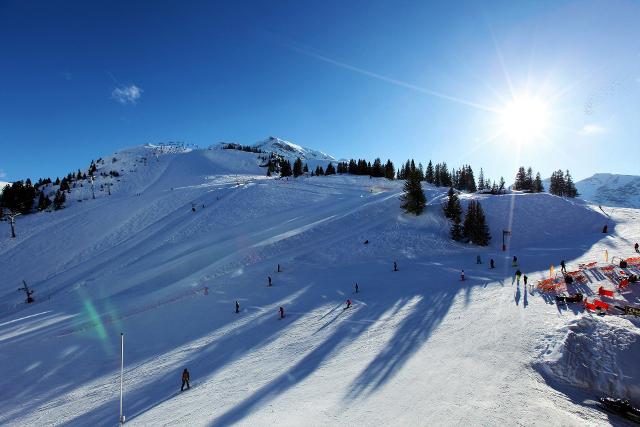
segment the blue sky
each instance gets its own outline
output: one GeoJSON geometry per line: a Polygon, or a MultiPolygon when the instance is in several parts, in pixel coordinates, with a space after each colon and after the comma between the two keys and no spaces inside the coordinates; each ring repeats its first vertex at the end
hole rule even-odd
{"type": "Polygon", "coordinates": [[[547,177],[554,169],[569,168],[578,180],[597,172],[637,174],[640,149],[640,3],[629,1],[441,2],[370,1],[86,2],[0,1],[0,180],[59,176],[88,165],[90,160],[129,146],[178,140],[205,146],[224,140],[249,144],[272,135],[327,152],[339,158],[378,156],[400,162],[411,156],[418,161],[447,161],[451,167],[469,163],[492,179],[513,178],[518,164],[530,165],[547,177]],[[542,133],[522,144],[502,133],[505,106],[526,95],[544,101],[546,121],[542,133]]]}

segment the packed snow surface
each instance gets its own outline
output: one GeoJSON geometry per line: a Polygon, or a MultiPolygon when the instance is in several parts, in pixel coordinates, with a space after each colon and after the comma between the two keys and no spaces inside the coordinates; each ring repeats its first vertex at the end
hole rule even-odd
{"type": "MultiPolygon", "coordinates": [[[[631,322],[612,323],[613,332],[594,324],[582,309],[561,310],[546,297],[515,282],[511,257],[516,254],[530,284],[549,276],[549,266],[565,258],[569,267],[610,256],[632,256],[631,242],[640,239],[637,209],[617,209],[610,219],[590,205],[545,194],[465,195],[461,200],[479,199],[485,211],[494,239],[487,249],[451,242],[442,210],[446,189],[424,186],[429,203],[424,216],[406,216],[398,206],[403,182],[347,176],[268,179],[255,153],[216,149],[202,150],[146,146],[125,150],[105,158],[98,171],[118,168],[119,178],[101,178],[95,201],[86,185],[74,188],[64,210],[19,217],[17,239],[0,239],[0,425],[115,425],[118,421],[120,333],[125,333],[124,413],[131,425],[463,425],[602,425],[618,421],[582,402],[588,397],[570,381],[579,375],[563,372],[575,344],[561,352],[568,330],[588,335],[596,353],[604,336],[620,336],[608,364],[637,357],[637,330],[631,322]],[[35,291],[36,302],[27,306],[17,289],[24,279],[35,291]],[[180,394],[180,376],[185,367],[191,372],[191,389],[180,394]],[[503,229],[511,231],[505,252],[501,251],[503,229]],[[600,233],[604,222],[609,224],[609,235],[600,233]],[[284,307],[286,317],[279,320],[278,307],[284,307]],[[496,269],[488,269],[490,257],[496,260],[496,269]],[[538,367],[548,362],[557,364],[546,370],[538,367]],[[347,298],[354,304],[345,310],[347,298]]],[[[634,376],[607,390],[623,392],[639,380],[634,376]]],[[[606,366],[610,372],[637,376],[624,366],[606,366]]]]}

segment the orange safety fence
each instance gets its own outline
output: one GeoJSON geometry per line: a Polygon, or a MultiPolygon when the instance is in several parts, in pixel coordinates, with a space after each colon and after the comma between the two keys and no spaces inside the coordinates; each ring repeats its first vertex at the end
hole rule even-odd
{"type": "Polygon", "coordinates": [[[587,269],[595,267],[599,263],[595,262],[590,262],[592,263],[583,264],[579,264],[579,268],[582,269],[587,269]]]}
{"type": "Polygon", "coordinates": [[[633,257],[631,258],[627,258],[626,261],[628,265],[640,265],[640,257],[633,257]]]}
{"type": "Polygon", "coordinates": [[[610,266],[601,267],[600,270],[605,271],[611,271],[616,267],[612,265],[608,265],[610,266]]]}

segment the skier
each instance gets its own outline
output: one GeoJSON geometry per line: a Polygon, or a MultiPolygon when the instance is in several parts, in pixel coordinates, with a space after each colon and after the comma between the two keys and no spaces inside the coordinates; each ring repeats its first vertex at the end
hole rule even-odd
{"type": "Polygon", "coordinates": [[[280,319],[282,319],[285,317],[284,310],[284,309],[281,305],[279,308],[280,319]]]}
{"type": "Polygon", "coordinates": [[[351,304],[351,300],[349,299],[347,299],[346,302],[346,309],[350,308],[351,304]]]}
{"type": "Polygon", "coordinates": [[[639,243],[635,243],[634,247],[635,251],[635,252],[640,253],[640,251],[639,247],[640,247],[639,243]]]}
{"type": "Polygon", "coordinates": [[[490,259],[490,269],[491,269],[495,268],[494,259],[490,259]]]}
{"type": "MultiPolygon", "coordinates": [[[[527,287],[528,278],[526,274],[523,276],[523,280],[525,291],[527,287]]],[[[531,292],[533,289],[533,285],[531,285],[531,290],[530,288],[531,292]]]]}
{"type": "Polygon", "coordinates": [[[479,255],[477,255],[476,262],[477,264],[481,264],[482,263],[481,260],[481,256],[479,255]]]}
{"type": "Polygon", "coordinates": [[[235,313],[239,313],[240,306],[238,301],[236,301],[235,304],[235,313]]]}
{"type": "Polygon", "coordinates": [[[520,270],[518,269],[515,274],[517,280],[517,284],[519,285],[521,276],[522,274],[520,270]]]}
{"type": "Polygon", "coordinates": [[[358,293],[359,289],[359,287],[356,281],[355,286],[355,293],[358,293]]]}
{"type": "Polygon", "coordinates": [[[512,266],[517,267],[518,265],[518,261],[517,256],[514,255],[513,257],[512,266]]]}
{"type": "Polygon", "coordinates": [[[277,264],[277,272],[281,272],[281,269],[280,264],[277,264]]]}
{"type": "Polygon", "coordinates": [[[394,267],[393,271],[398,271],[397,264],[397,263],[395,260],[393,263],[393,269],[394,267]]]}
{"type": "Polygon", "coordinates": [[[464,270],[461,270],[461,281],[464,281],[465,279],[465,275],[464,270]]]}
{"type": "Polygon", "coordinates": [[[272,279],[269,275],[268,278],[268,286],[272,286],[272,279]]]}
{"type": "Polygon", "coordinates": [[[182,380],[181,393],[184,389],[186,383],[187,389],[191,388],[190,387],[189,383],[190,377],[190,375],[187,369],[188,368],[185,368],[182,374],[182,380]]]}
{"type": "Polygon", "coordinates": [[[566,267],[564,259],[563,261],[562,259],[560,264],[561,266],[561,271],[562,273],[566,273],[566,267]]]}
{"type": "Polygon", "coordinates": [[[608,231],[608,227],[609,226],[605,225],[602,230],[603,231],[601,232],[606,234],[608,231]]]}

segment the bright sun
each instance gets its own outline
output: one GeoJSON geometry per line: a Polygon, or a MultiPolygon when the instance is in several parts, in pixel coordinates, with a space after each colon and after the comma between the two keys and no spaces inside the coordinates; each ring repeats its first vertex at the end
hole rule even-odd
{"type": "Polygon", "coordinates": [[[514,98],[511,102],[507,103],[504,108],[500,113],[500,119],[501,131],[509,140],[519,143],[528,143],[538,140],[543,134],[548,126],[549,116],[547,107],[543,101],[535,97],[524,96],[514,98]]]}

